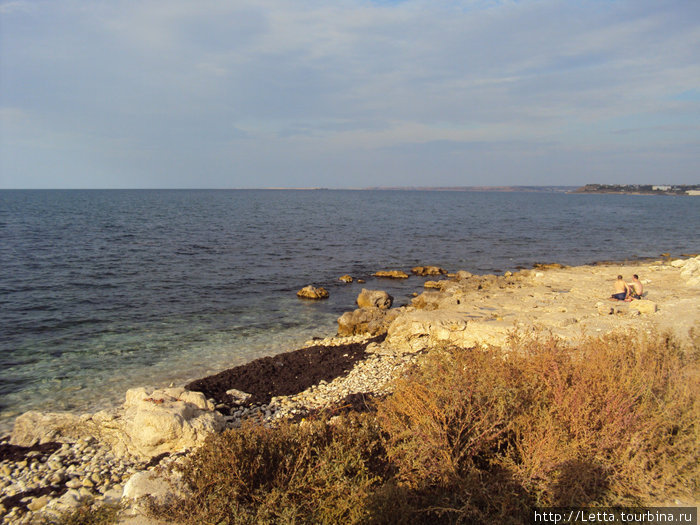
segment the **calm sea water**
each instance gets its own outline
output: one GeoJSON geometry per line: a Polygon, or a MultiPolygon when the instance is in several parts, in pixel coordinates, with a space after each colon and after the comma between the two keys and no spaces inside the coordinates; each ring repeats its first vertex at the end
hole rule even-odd
{"type": "Polygon", "coordinates": [[[400,304],[409,303],[410,293],[421,289],[424,279],[414,277],[402,282],[372,279],[371,274],[379,269],[408,269],[419,264],[436,264],[453,271],[464,269],[475,273],[504,272],[547,261],[573,264],[700,252],[700,198],[542,193],[423,192],[395,191],[0,191],[0,431],[6,431],[16,415],[27,409],[88,411],[120,402],[127,387],[179,383],[260,357],[296,348],[312,336],[333,335],[338,315],[351,308],[362,286],[389,290],[400,304]],[[295,291],[308,284],[322,285],[331,292],[329,301],[307,302],[297,299],[295,291]],[[366,284],[343,285],[336,279],[346,273],[368,280],[366,284]]]}

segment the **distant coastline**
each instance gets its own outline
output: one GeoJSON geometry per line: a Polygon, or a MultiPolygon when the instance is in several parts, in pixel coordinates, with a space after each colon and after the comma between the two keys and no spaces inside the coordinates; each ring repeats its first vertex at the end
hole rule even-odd
{"type": "Polygon", "coordinates": [[[65,192],[144,191],[235,191],[414,191],[447,192],[504,192],[547,193],[579,193],[653,195],[700,195],[700,184],[696,185],[626,185],[588,184],[580,187],[576,186],[385,186],[363,187],[272,187],[230,188],[0,188],[0,192],[43,192],[48,191],[65,192]]]}
{"type": "Polygon", "coordinates": [[[689,195],[700,196],[700,185],[618,185],[596,184],[588,184],[573,191],[572,193],[597,193],[620,194],[653,195],[689,195]]]}
{"type": "Polygon", "coordinates": [[[269,190],[286,190],[309,191],[330,191],[341,190],[364,191],[434,191],[438,192],[443,191],[472,192],[504,192],[563,193],[570,193],[576,190],[577,186],[443,186],[376,186],[374,187],[350,188],[308,187],[297,188],[293,187],[268,187],[262,189],[269,190]]]}
{"type": "Polygon", "coordinates": [[[438,187],[419,187],[411,186],[407,187],[397,186],[395,187],[372,187],[362,188],[365,190],[390,190],[413,191],[458,191],[481,192],[541,192],[550,193],[552,192],[563,193],[573,192],[577,188],[574,186],[460,186],[438,187]]]}
{"type": "Polygon", "coordinates": [[[700,185],[622,185],[600,184],[588,184],[580,187],[574,186],[380,186],[357,188],[337,188],[315,187],[299,188],[285,187],[263,188],[269,190],[323,191],[345,190],[364,191],[423,191],[446,192],[528,192],[532,193],[611,194],[652,195],[700,195],[700,185]]]}

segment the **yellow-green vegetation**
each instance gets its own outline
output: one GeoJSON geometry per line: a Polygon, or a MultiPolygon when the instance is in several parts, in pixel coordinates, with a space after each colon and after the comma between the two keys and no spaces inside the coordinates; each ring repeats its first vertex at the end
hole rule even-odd
{"type": "Polygon", "coordinates": [[[154,510],[160,517],[183,524],[336,523],[528,523],[535,507],[558,505],[647,505],[697,498],[699,484],[699,349],[683,352],[669,336],[617,335],[588,340],[573,348],[552,337],[513,337],[509,350],[452,348],[434,349],[397,384],[393,395],[377,404],[377,413],[321,418],[298,425],[285,424],[273,429],[250,425],[215,436],[187,461],[183,477],[193,494],[185,500],[154,510]]]}

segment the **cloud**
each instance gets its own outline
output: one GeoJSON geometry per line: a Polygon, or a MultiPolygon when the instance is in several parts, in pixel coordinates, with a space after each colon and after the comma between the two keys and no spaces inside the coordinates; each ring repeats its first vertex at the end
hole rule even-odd
{"type": "Polygon", "coordinates": [[[13,1],[0,3],[0,15],[15,13],[20,12],[30,12],[34,10],[34,5],[27,1],[21,0],[13,1]]]}
{"type": "MultiPolygon", "coordinates": [[[[102,165],[91,186],[108,185],[125,173],[141,172],[139,180],[164,180],[158,173],[180,171],[178,180],[196,182],[197,175],[185,172],[197,165],[222,185],[285,185],[313,185],[332,171],[338,177],[321,185],[345,185],[351,166],[373,175],[374,185],[400,176],[389,169],[419,174],[401,158],[407,156],[423,169],[439,169],[447,184],[460,166],[435,163],[435,156],[444,154],[479,164],[496,185],[519,175],[548,184],[546,155],[585,163],[587,152],[616,146],[634,162],[640,157],[629,141],[642,140],[648,163],[658,149],[659,165],[666,156],[660,147],[681,139],[667,129],[682,129],[696,139],[699,131],[688,123],[699,116],[700,101],[692,95],[700,90],[700,65],[694,50],[700,47],[700,9],[694,2],[637,0],[578,3],[549,0],[479,1],[408,0],[403,2],[258,0],[232,3],[147,0],[143,2],[58,0],[51,2],[7,2],[0,5],[3,28],[0,68],[0,105],[34,116],[22,124],[5,118],[1,132],[9,144],[35,136],[36,152],[45,150],[39,142],[49,135],[66,138],[41,167],[42,171],[81,150],[87,170],[102,165]],[[525,173],[517,167],[517,155],[526,155],[530,145],[541,159],[525,173]],[[496,150],[513,160],[494,162],[496,150]]],[[[35,161],[28,146],[9,156],[0,152],[0,167],[12,173],[15,165],[30,168],[35,161]]],[[[611,161],[608,168],[596,166],[615,178],[619,164],[611,161]]],[[[678,167],[679,177],[696,177],[689,160],[686,174],[678,167]]],[[[71,158],[70,164],[79,169],[80,159],[71,158]]]]}

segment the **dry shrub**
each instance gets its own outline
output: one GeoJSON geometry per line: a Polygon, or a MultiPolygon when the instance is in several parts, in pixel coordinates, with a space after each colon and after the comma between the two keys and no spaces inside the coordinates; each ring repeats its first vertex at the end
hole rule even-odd
{"type": "Polygon", "coordinates": [[[431,352],[421,364],[397,384],[394,395],[379,407],[378,417],[388,434],[387,454],[398,469],[397,484],[416,493],[432,490],[451,498],[440,508],[452,514],[455,520],[488,521],[485,516],[502,520],[508,513],[527,505],[653,504],[678,498],[687,500],[697,496],[698,464],[698,351],[683,352],[672,338],[655,334],[619,334],[585,341],[571,348],[555,337],[542,334],[514,337],[507,351],[450,348],[431,352]]]}
{"type": "Polygon", "coordinates": [[[518,438],[514,443],[516,454],[510,457],[511,465],[527,488],[535,493],[540,503],[561,505],[592,504],[656,503],[670,497],[688,498],[697,490],[698,468],[698,361],[696,352],[684,353],[671,337],[655,334],[614,334],[602,338],[588,339],[575,348],[567,349],[559,341],[528,341],[520,348],[521,353],[513,359],[524,373],[523,378],[533,393],[531,404],[512,424],[518,438]]]}
{"type": "Polygon", "coordinates": [[[495,349],[434,348],[399,382],[392,396],[378,403],[376,414],[336,416],[333,426],[323,419],[299,425],[285,424],[273,429],[252,425],[214,437],[190,458],[183,472],[193,496],[159,512],[179,523],[228,524],[267,523],[366,523],[370,524],[473,523],[528,523],[533,507],[555,505],[646,505],[697,498],[700,469],[699,405],[700,351],[696,348],[684,352],[672,338],[656,334],[612,335],[571,346],[543,333],[525,336],[515,334],[505,352],[495,349]]]}
{"type": "Polygon", "coordinates": [[[383,454],[376,424],[367,415],[351,415],[330,424],[326,421],[306,422],[300,425],[284,424],[273,429],[251,424],[213,437],[187,460],[183,470],[184,480],[193,493],[190,497],[169,507],[155,508],[157,514],[181,523],[203,524],[285,523],[358,523],[367,515],[366,502],[371,489],[386,466],[382,461],[383,454]]]}
{"type": "MultiPolygon", "coordinates": [[[[414,522],[439,523],[523,523],[529,508],[529,498],[509,472],[494,462],[512,439],[511,422],[524,409],[520,371],[492,349],[443,348],[429,353],[417,367],[397,382],[394,394],[379,406],[377,418],[389,436],[387,444],[388,457],[397,468],[396,483],[391,498],[404,502],[403,513],[414,522]]],[[[384,506],[392,502],[385,497],[384,506]]]]}
{"type": "Polygon", "coordinates": [[[390,436],[389,457],[399,470],[399,480],[407,486],[418,487],[427,484],[447,486],[460,479],[477,459],[488,456],[502,444],[511,420],[518,414],[522,401],[518,391],[517,371],[509,362],[505,362],[490,350],[450,348],[430,352],[419,366],[397,383],[395,393],[379,407],[379,421],[390,436]]]}

